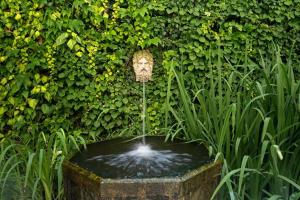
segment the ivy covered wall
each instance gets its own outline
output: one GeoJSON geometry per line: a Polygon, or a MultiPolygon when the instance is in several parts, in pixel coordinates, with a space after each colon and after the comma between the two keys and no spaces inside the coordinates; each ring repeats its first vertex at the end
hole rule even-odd
{"type": "Polygon", "coordinates": [[[0,137],[9,134],[21,135],[26,132],[35,135],[42,131],[46,132],[61,128],[71,131],[75,130],[98,134],[121,130],[122,129],[139,130],[141,121],[140,117],[142,100],[142,85],[134,81],[133,71],[131,65],[131,58],[135,50],[146,48],[152,52],[155,60],[153,81],[147,84],[148,117],[151,130],[162,126],[163,104],[165,100],[168,70],[173,65],[190,74],[194,81],[204,83],[207,79],[207,60],[211,53],[213,59],[217,59],[215,49],[221,48],[224,55],[223,61],[224,77],[230,70],[226,60],[235,65],[247,55],[252,63],[259,62],[260,53],[265,56],[274,44],[282,46],[284,55],[293,47],[297,53],[300,49],[300,0],[277,0],[261,1],[221,0],[217,1],[205,0],[179,0],[175,1],[163,0],[55,0],[7,0],[0,2],[0,137]]]}

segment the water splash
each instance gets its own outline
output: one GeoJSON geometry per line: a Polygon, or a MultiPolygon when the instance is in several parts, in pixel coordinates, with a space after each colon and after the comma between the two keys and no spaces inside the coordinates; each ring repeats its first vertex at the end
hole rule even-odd
{"type": "Polygon", "coordinates": [[[131,153],[136,154],[137,157],[151,157],[153,153],[153,151],[149,145],[139,145],[136,150],[135,150],[131,153]]]}
{"type": "Polygon", "coordinates": [[[130,151],[119,154],[114,154],[94,156],[94,157],[87,159],[87,161],[92,161],[94,160],[103,162],[110,166],[119,168],[130,173],[136,173],[137,177],[146,175],[144,174],[153,173],[158,174],[163,173],[169,171],[171,167],[177,166],[180,167],[184,167],[188,165],[192,160],[192,156],[188,154],[184,153],[181,154],[172,152],[171,150],[154,150],[148,145],[140,144],[130,151]]]}

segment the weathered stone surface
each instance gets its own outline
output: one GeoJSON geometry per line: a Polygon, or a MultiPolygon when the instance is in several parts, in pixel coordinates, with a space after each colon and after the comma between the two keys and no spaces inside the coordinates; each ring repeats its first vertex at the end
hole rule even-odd
{"type": "Polygon", "coordinates": [[[142,50],[135,52],[135,54],[133,56],[133,66],[136,77],[136,81],[141,82],[147,82],[152,79],[153,61],[153,57],[149,50],[142,50]]]}
{"type": "Polygon", "coordinates": [[[64,174],[65,192],[67,200],[91,200],[89,199],[98,200],[209,200],[219,180],[219,176],[221,168],[221,163],[217,161],[217,162],[204,165],[197,169],[193,170],[181,177],[171,178],[161,178],[139,179],[112,179],[102,178],[68,161],[64,161],[64,174]]]}

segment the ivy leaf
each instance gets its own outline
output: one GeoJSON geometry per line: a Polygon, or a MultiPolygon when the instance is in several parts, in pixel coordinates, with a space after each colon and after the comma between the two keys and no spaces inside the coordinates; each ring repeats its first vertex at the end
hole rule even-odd
{"type": "Polygon", "coordinates": [[[166,9],[167,14],[170,14],[174,11],[172,9],[166,9]]]}
{"type": "Polygon", "coordinates": [[[117,101],[116,104],[117,107],[121,107],[122,106],[122,102],[121,101],[117,101]]]}
{"type": "Polygon", "coordinates": [[[38,102],[38,100],[34,99],[28,98],[28,103],[31,108],[35,109],[38,102]]]}
{"type": "Polygon", "coordinates": [[[77,19],[73,20],[69,20],[68,23],[70,27],[70,28],[74,29],[78,32],[80,32],[81,29],[84,28],[84,23],[80,20],[77,19]]]}
{"type": "Polygon", "coordinates": [[[98,120],[94,122],[94,126],[97,128],[100,127],[100,121],[98,120]]]}
{"type": "Polygon", "coordinates": [[[191,65],[189,67],[188,65],[188,70],[191,71],[195,68],[193,67],[195,66],[191,65]]]}
{"type": "Polygon", "coordinates": [[[107,129],[111,129],[115,126],[115,122],[110,122],[107,127],[107,129]]]}
{"type": "Polygon", "coordinates": [[[83,53],[81,52],[77,52],[75,55],[79,57],[82,57],[83,53]]]}
{"type": "Polygon", "coordinates": [[[123,122],[121,120],[117,120],[117,125],[120,126],[121,126],[123,122]]]}
{"type": "Polygon", "coordinates": [[[17,82],[11,86],[10,94],[11,96],[20,90],[20,88],[21,82],[19,81],[17,82]]]}
{"type": "Polygon", "coordinates": [[[288,1],[284,1],[284,4],[288,6],[292,5],[294,3],[290,0],[286,0],[288,1]]]}
{"type": "Polygon", "coordinates": [[[27,99],[29,94],[29,92],[27,91],[23,91],[22,94],[23,97],[27,99]]]}
{"type": "Polygon", "coordinates": [[[122,18],[126,16],[127,14],[127,10],[123,8],[120,8],[119,11],[121,19],[122,18]]]}
{"type": "Polygon", "coordinates": [[[41,109],[44,114],[48,114],[50,110],[49,106],[45,104],[44,103],[41,107],[41,109]]]}
{"type": "Polygon", "coordinates": [[[111,115],[105,115],[104,118],[105,121],[109,122],[111,119],[111,115]]]}
{"type": "Polygon", "coordinates": [[[203,37],[199,37],[199,41],[205,43],[206,41],[207,40],[203,37]]]}
{"type": "Polygon", "coordinates": [[[69,35],[68,33],[63,33],[56,39],[56,43],[54,43],[58,46],[66,42],[66,40],[69,35]]]}
{"type": "Polygon", "coordinates": [[[12,104],[13,105],[15,105],[15,98],[11,97],[9,97],[8,100],[8,102],[12,104]]]}
{"type": "Polygon", "coordinates": [[[192,61],[196,59],[196,56],[192,54],[191,53],[190,58],[192,61]]]}
{"type": "Polygon", "coordinates": [[[127,104],[129,102],[127,98],[125,98],[122,100],[124,104],[127,104]]]}
{"type": "Polygon", "coordinates": [[[180,9],[179,11],[179,15],[184,15],[186,13],[184,9],[180,9]]]}
{"type": "Polygon", "coordinates": [[[67,42],[67,46],[71,49],[73,49],[73,48],[76,43],[77,42],[73,39],[71,39],[67,42]]]}
{"type": "Polygon", "coordinates": [[[113,114],[111,115],[113,119],[118,118],[116,117],[120,114],[117,112],[113,112],[115,113],[111,113],[113,114]]]}
{"type": "Polygon", "coordinates": [[[142,7],[139,12],[140,16],[143,17],[144,17],[147,12],[147,7],[142,7]]]}
{"type": "Polygon", "coordinates": [[[5,107],[0,107],[0,116],[4,114],[7,110],[5,107]]]}
{"type": "Polygon", "coordinates": [[[7,83],[7,79],[5,78],[3,78],[0,83],[3,85],[5,85],[7,83]]]}
{"type": "Polygon", "coordinates": [[[103,18],[108,19],[109,17],[110,16],[106,13],[104,13],[103,16],[103,18]]]}
{"type": "Polygon", "coordinates": [[[81,44],[82,44],[81,38],[80,37],[76,35],[75,37],[74,37],[77,42],[81,44]]]}
{"type": "Polygon", "coordinates": [[[154,38],[153,38],[149,40],[149,44],[152,44],[158,46],[159,42],[160,44],[161,42],[160,38],[156,37],[154,38]]]}

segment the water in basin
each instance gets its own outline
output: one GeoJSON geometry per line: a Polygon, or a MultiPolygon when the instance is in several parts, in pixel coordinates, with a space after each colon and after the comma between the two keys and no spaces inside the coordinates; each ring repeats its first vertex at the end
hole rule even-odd
{"type": "Polygon", "coordinates": [[[197,168],[211,161],[206,148],[202,145],[191,143],[185,143],[181,140],[177,140],[170,142],[164,142],[164,137],[152,137],[150,136],[146,138],[147,143],[145,144],[139,139],[132,140],[126,139],[115,139],[91,144],[87,146],[87,149],[76,154],[70,161],[75,163],[81,167],[86,169],[104,178],[124,179],[133,178],[168,178],[181,176],[193,169],[197,168]]]}

